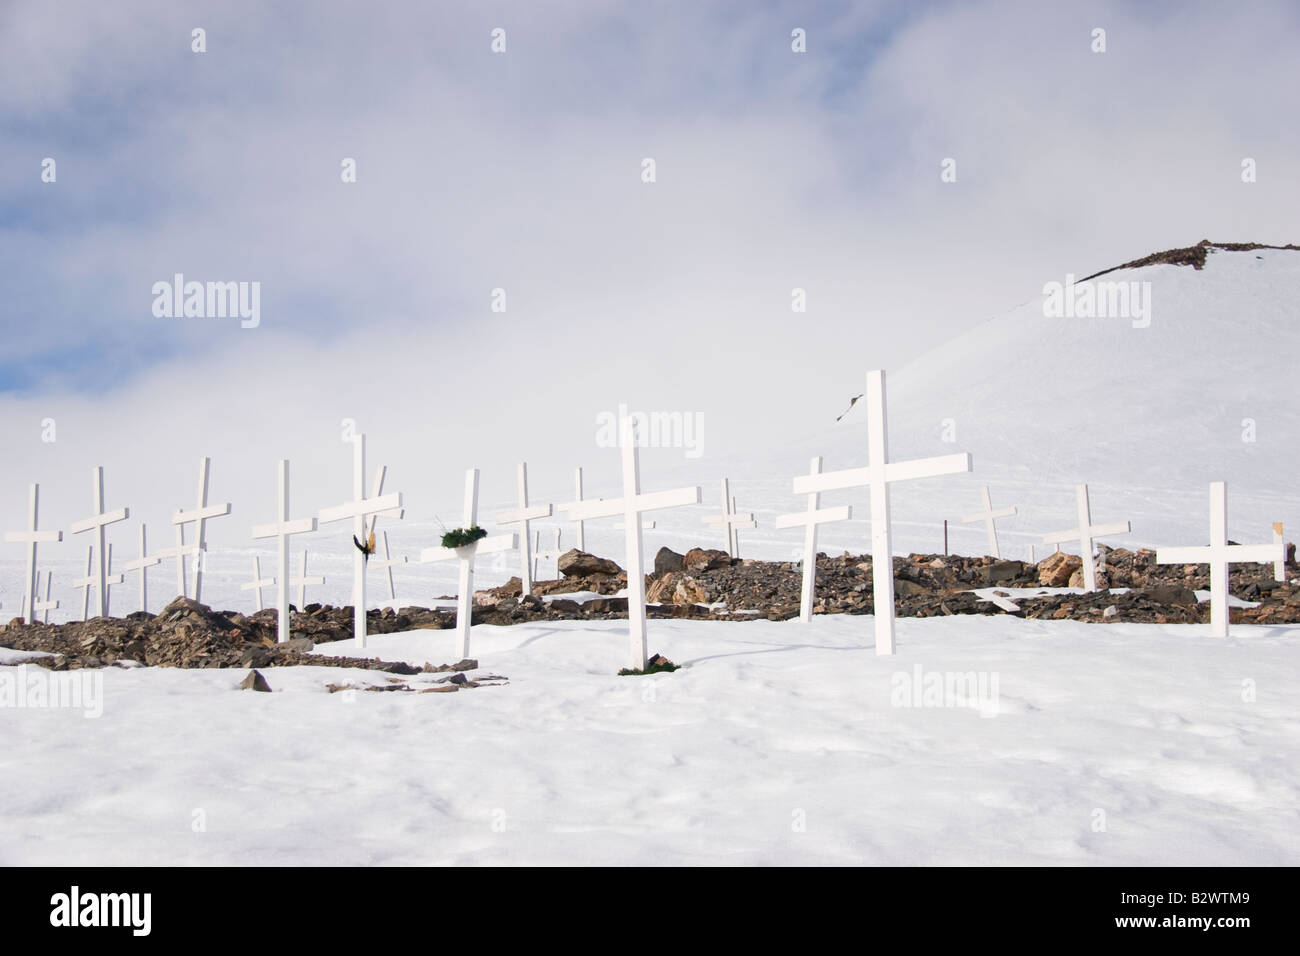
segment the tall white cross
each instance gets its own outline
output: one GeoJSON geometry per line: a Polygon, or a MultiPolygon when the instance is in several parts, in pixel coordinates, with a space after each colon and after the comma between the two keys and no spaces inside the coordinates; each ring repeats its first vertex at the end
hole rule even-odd
{"type": "Polygon", "coordinates": [[[499,524],[520,524],[521,589],[521,597],[531,594],[532,586],[532,573],[530,521],[552,516],[552,505],[539,505],[530,507],[528,503],[527,478],[527,467],[525,462],[518,465],[517,480],[518,505],[515,509],[499,512],[496,519],[499,524]]]}
{"type": "MultiPolygon", "coordinates": [[[[301,612],[306,608],[306,589],[307,585],[320,586],[325,583],[325,578],[321,576],[307,576],[307,559],[308,553],[305,549],[301,552],[300,569],[298,577],[289,580],[288,585],[299,589],[297,608],[301,612]]],[[[286,611],[279,619],[283,622],[281,626],[284,636],[278,638],[279,643],[288,640],[288,624],[289,615],[286,611]]]]}
{"type": "MultiPolygon", "coordinates": [[[[393,516],[402,510],[402,494],[396,493],[370,498],[365,498],[365,435],[360,433],[354,440],[354,465],[353,470],[354,500],[319,512],[318,520],[321,525],[347,519],[353,519],[354,536],[364,544],[368,535],[370,515],[393,516]]],[[[366,647],[366,572],[368,555],[355,548],[353,594],[354,616],[354,634],[358,648],[366,647]]]]}
{"type": "MultiPolygon", "coordinates": [[[[583,470],[579,466],[575,471],[575,497],[574,502],[557,505],[559,511],[570,512],[575,505],[583,501],[583,470]]],[[[576,549],[585,552],[585,522],[579,518],[576,522],[576,549]]]]}
{"type": "MultiPolygon", "coordinates": [[[[86,576],[73,582],[73,588],[83,590],[83,622],[90,620],[90,591],[97,591],[100,597],[99,603],[100,611],[96,616],[101,617],[109,616],[109,589],[114,585],[123,583],[123,574],[111,574],[112,547],[111,543],[108,547],[107,570],[100,576],[95,575],[94,545],[88,546],[86,576]]],[[[101,562],[101,571],[106,562],[101,562]]]]}
{"type": "Polygon", "coordinates": [[[37,546],[39,542],[62,542],[62,531],[38,531],[39,485],[34,483],[30,486],[28,530],[6,533],[4,537],[6,542],[27,544],[26,576],[20,611],[21,616],[29,623],[34,623],[38,593],[37,546]]]}
{"type": "MultiPolygon", "coordinates": [[[[457,599],[456,628],[461,659],[468,659],[474,588],[474,561],[478,553],[504,552],[516,548],[516,535],[508,534],[484,537],[461,547],[449,548],[440,546],[422,549],[419,560],[424,563],[451,560],[459,560],[459,577],[457,599]]],[[[466,471],[463,519],[463,528],[467,530],[477,525],[477,507],[479,472],[477,468],[466,471]]]]}
{"type": "MultiPolygon", "coordinates": [[[[289,538],[293,535],[317,531],[317,521],[315,517],[290,519],[290,467],[288,459],[281,459],[278,464],[277,519],[274,523],[253,526],[251,534],[254,539],[275,537],[278,562],[277,587],[277,641],[282,644],[290,639],[289,588],[289,538]]],[[[306,578],[305,565],[306,553],[304,550],[302,577],[306,578]]],[[[258,609],[261,609],[260,589],[258,595],[258,609]]]]}
{"type": "MultiPolygon", "coordinates": [[[[851,520],[851,506],[842,506],[824,509],[820,508],[820,492],[813,492],[808,495],[808,508],[802,512],[778,516],[775,520],[774,527],[781,529],[801,526],[805,528],[803,556],[800,619],[804,622],[810,622],[815,601],[815,589],[817,553],[817,529],[822,524],[851,520]]],[[[817,455],[811,459],[809,475],[821,474],[822,458],[817,455]]]]}
{"type": "Polygon", "coordinates": [[[175,537],[176,543],[173,547],[158,551],[155,555],[160,561],[175,558],[177,562],[177,595],[183,597],[187,594],[184,560],[185,556],[197,554],[197,547],[193,545],[185,545],[184,540],[183,525],[175,525],[175,537]]]}
{"type": "Polygon", "coordinates": [[[1129,533],[1132,525],[1128,521],[1097,525],[1091,524],[1089,495],[1087,484],[1078,484],[1076,490],[1078,527],[1045,535],[1042,543],[1059,545],[1063,543],[1079,541],[1085,591],[1097,590],[1096,571],[1093,554],[1094,538],[1129,533]]]}
{"type": "Polygon", "coordinates": [[[382,531],[379,536],[382,543],[382,559],[372,561],[372,565],[375,569],[385,571],[389,601],[395,601],[396,595],[392,567],[408,563],[408,558],[404,555],[394,559],[391,555],[387,531],[382,531]]]}
{"type": "Polygon", "coordinates": [[[33,612],[42,612],[42,623],[48,623],[49,619],[49,610],[60,608],[60,602],[57,600],[51,600],[52,571],[45,571],[45,579],[44,598],[36,601],[33,606],[33,612]]]}
{"type": "Polygon", "coordinates": [[[1270,563],[1276,561],[1281,546],[1276,542],[1258,545],[1228,545],[1227,540],[1227,503],[1225,482],[1212,482],[1210,486],[1209,498],[1210,512],[1210,534],[1209,545],[1204,547],[1163,547],[1157,549],[1156,560],[1157,564],[1209,564],[1211,580],[1211,634],[1216,637],[1228,637],[1229,611],[1228,603],[1230,563],[1270,563]]]}
{"type": "Polygon", "coordinates": [[[756,528],[756,523],[752,513],[744,514],[737,514],[735,499],[729,492],[729,480],[721,478],[722,513],[702,517],[703,522],[713,528],[723,531],[726,536],[726,550],[733,559],[739,557],[738,530],[756,528]]]}
{"type": "Polygon", "coordinates": [[[1013,506],[996,510],[992,509],[990,491],[989,486],[984,486],[981,491],[983,511],[964,516],[960,519],[963,524],[984,521],[986,528],[988,547],[988,555],[1000,559],[1000,554],[997,537],[995,519],[1002,517],[1009,517],[1017,515],[1017,508],[1013,506]]]}
{"type": "Polygon", "coordinates": [[[894,612],[894,588],[890,515],[889,485],[895,482],[967,472],[971,471],[971,458],[968,452],[903,462],[890,462],[888,458],[885,374],[883,370],[868,371],[867,381],[869,466],[797,477],[793,481],[794,493],[799,494],[863,487],[870,488],[875,645],[878,656],[895,653],[894,612]]]}
{"type": "Polygon", "coordinates": [[[206,560],[206,523],[208,519],[230,515],[231,503],[208,506],[207,501],[211,458],[205,457],[200,459],[197,505],[192,511],[178,510],[173,514],[172,523],[178,527],[177,553],[180,564],[180,584],[182,596],[185,595],[183,574],[184,562],[183,525],[190,523],[196,523],[196,539],[194,545],[195,560],[193,582],[193,597],[196,602],[201,602],[202,577],[206,560]]]}
{"type": "MultiPolygon", "coordinates": [[[[92,545],[92,553],[98,556],[98,564],[96,577],[98,613],[96,616],[106,616],[108,610],[107,553],[105,537],[105,527],[110,524],[126,520],[129,516],[129,508],[123,508],[110,512],[104,511],[103,474],[103,466],[96,466],[92,472],[92,500],[95,513],[90,517],[74,523],[69,528],[70,533],[75,534],[93,530],[95,534],[92,545]]],[[[86,576],[91,577],[90,568],[86,576]]],[[[89,590],[85,594],[88,601],[89,590]]]]}
{"type": "Polygon", "coordinates": [[[624,417],[620,424],[623,494],[621,498],[580,503],[569,512],[574,519],[589,519],[622,515],[625,535],[630,649],[629,658],[633,669],[643,669],[647,661],[646,608],[641,515],[648,511],[697,504],[700,500],[699,486],[643,494],[640,489],[639,461],[636,432],[631,417],[624,417]]]}
{"type": "Polygon", "coordinates": [[[139,528],[139,557],[126,563],[123,567],[124,572],[138,571],[140,576],[139,585],[139,592],[140,610],[147,612],[147,568],[160,564],[162,557],[157,555],[148,557],[146,543],[146,525],[142,522],[139,528]]]}
{"type": "Polygon", "coordinates": [[[1286,552],[1284,537],[1283,523],[1277,521],[1273,526],[1274,545],[1278,548],[1279,555],[1274,564],[1274,581],[1285,582],[1287,578],[1285,566],[1286,552]]]}
{"type": "Polygon", "coordinates": [[[263,611],[262,589],[277,584],[276,577],[262,578],[260,570],[260,559],[255,554],[252,558],[253,566],[253,578],[250,582],[240,586],[241,591],[250,590],[254,591],[256,610],[263,611]]]}

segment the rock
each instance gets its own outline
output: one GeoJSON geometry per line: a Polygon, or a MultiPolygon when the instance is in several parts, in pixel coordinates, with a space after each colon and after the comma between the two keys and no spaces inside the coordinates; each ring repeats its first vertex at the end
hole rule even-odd
{"type": "Polygon", "coordinates": [[[473,598],[473,605],[480,607],[492,607],[499,603],[500,599],[496,594],[491,591],[485,590],[475,591],[473,598]]]}
{"type": "Polygon", "coordinates": [[[290,640],[282,644],[276,644],[279,648],[306,653],[311,652],[314,648],[314,642],[305,636],[300,636],[295,637],[291,636],[290,640]]]}
{"type": "Polygon", "coordinates": [[[622,572],[622,568],[613,561],[595,556],[576,549],[572,549],[560,556],[557,562],[557,567],[561,574],[567,577],[582,576],[597,574],[616,575],[622,572]]]}
{"type": "Polygon", "coordinates": [[[665,574],[684,570],[685,564],[684,556],[673,551],[666,546],[660,548],[654,559],[654,574],[659,577],[665,574]]]}
{"type": "MultiPolygon", "coordinates": [[[[1082,567],[1082,562],[1079,558],[1079,567],[1071,573],[1068,583],[1068,587],[1076,587],[1080,588],[1085,587],[1085,582],[1082,567]]],[[[1102,589],[1108,588],[1110,584],[1108,575],[1099,569],[1096,572],[1096,584],[1097,588],[1102,589]]]]}
{"type": "Polygon", "coordinates": [[[978,573],[982,584],[986,587],[1009,583],[1026,574],[1028,570],[1026,563],[1016,560],[1008,560],[997,562],[979,569],[978,573]]]}
{"type": "Polygon", "coordinates": [[[684,570],[700,572],[730,567],[731,562],[730,555],[725,551],[714,549],[691,548],[683,557],[684,570]]]}
{"type": "Polygon", "coordinates": [[[1116,617],[1118,614],[1118,610],[1117,606],[1112,604],[1105,608],[1103,612],[1103,618],[1109,618],[1116,617]]]}
{"type": "Polygon", "coordinates": [[[710,603],[709,594],[701,583],[693,577],[683,576],[677,580],[672,596],[672,603],[677,605],[700,604],[710,603]]]}
{"type": "Polygon", "coordinates": [[[251,690],[262,692],[271,692],[271,689],[262,674],[256,670],[251,670],[244,680],[239,684],[240,689],[251,690]]]}
{"type": "Polygon", "coordinates": [[[1196,607],[1198,603],[1194,590],[1176,585],[1159,585],[1145,592],[1154,603],[1167,604],[1188,607],[1196,607]]]}
{"type": "Polygon", "coordinates": [[[452,666],[452,671],[461,672],[473,670],[479,668],[479,662],[475,659],[463,659],[452,666]]]}
{"type": "Polygon", "coordinates": [[[450,684],[457,685],[465,685],[469,683],[469,679],[462,673],[456,673],[447,679],[450,684]]]}
{"type": "Polygon", "coordinates": [[[1036,567],[1039,585],[1045,587],[1062,587],[1067,586],[1073,573],[1082,567],[1082,561],[1080,557],[1064,552],[1058,551],[1039,562],[1036,567]]]}
{"type": "Polygon", "coordinates": [[[646,592],[646,602],[652,604],[672,603],[672,596],[680,575],[675,572],[667,572],[650,583],[646,592]]]}

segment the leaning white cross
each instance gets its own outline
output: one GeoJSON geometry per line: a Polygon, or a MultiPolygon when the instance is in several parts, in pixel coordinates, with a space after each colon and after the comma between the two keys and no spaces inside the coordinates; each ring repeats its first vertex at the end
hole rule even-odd
{"type": "MultiPolygon", "coordinates": [[[[317,531],[317,518],[290,519],[290,494],[289,461],[283,458],[278,464],[277,520],[272,523],[254,526],[251,533],[254,539],[273,537],[277,539],[278,573],[276,577],[277,589],[277,641],[282,644],[290,639],[290,623],[288,590],[292,583],[289,579],[289,538],[293,535],[317,531]]],[[[305,567],[306,555],[304,550],[302,578],[306,577],[305,567]]],[[[258,594],[258,610],[262,608],[260,590],[258,594]]],[[[303,607],[300,598],[299,611],[303,607]]],[[[259,575],[255,571],[255,580],[259,575]]],[[[305,590],[305,584],[300,586],[305,590]]]]}
{"type": "MultiPolygon", "coordinates": [[[[352,518],[354,525],[354,537],[364,544],[368,534],[368,518],[373,515],[394,515],[402,510],[402,494],[397,493],[371,498],[365,498],[365,437],[362,433],[354,439],[354,465],[353,470],[354,500],[341,505],[321,510],[318,516],[319,524],[325,524],[352,518]]],[[[353,586],[354,634],[358,648],[366,647],[366,570],[369,556],[358,548],[354,552],[354,582],[353,586]]]]}
{"type": "MultiPolygon", "coordinates": [[[[822,524],[851,520],[851,506],[842,506],[824,509],[820,508],[820,492],[813,492],[808,495],[808,508],[802,512],[778,516],[774,523],[774,528],[781,529],[803,526],[805,530],[802,566],[802,577],[800,619],[804,622],[810,622],[815,601],[815,591],[817,548],[817,529],[822,524]]],[[[821,474],[822,458],[817,456],[812,458],[809,475],[821,474]]]]}
{"type": "Polygon", "coordinates": [[[385,572],[387,582],[388,598],[390,602],[395,601],[396,595],[392,567],[408,563],[408,558],[404,555],[394,559],[391,555],[387,531],[382,531],[379,536],[382,543],[382,559],[372,561],[372,565],[375,569],[385,572]]]}
{"type": "Polygon", "coordinates": [[[253,590],[255,597],[256,610],[260,612],[263,608],[262,589],[277,584],[276,577],[262,578],[260,570],[260,559],[255,554],[252,558],[253,566],[253,577],[251,581],[240,586],[241,591],[253,590]]]}
{"type": "Polygon", "coordinates": [[[82,621],[89,621],[89,597],[92,590],[97,591],[100,596],[100,612],[97,617],[109,616],[109,590],[113,585],[123,584],[123,574],[112,575],[111,571],[112,555],[112,544],[108,548],[107,572],[98,577],[94,572],[94,545],[88,546],[86,576],[73,582],[73,588],[83,590],[83,608],[82,621]]]}
{"type": "MultiPolygon", "coordinates": [[[[307,576],[307,559],[308,553],[305,549],[301,552],[300,571],[298,577],[289,580],[288,585],[299,589],[297,606],[300,612],[306,608],[306,589],[307,585],[320,586],[325,584],[325,576],[307,576]]],[[[278,638],[279,643],[288,640],[288,616],[286,612],[280,619],[284,622],[283,627],[284,636],[278,638]]]]}
{"type": "Polygon", "coordinates": [[[180,584],[182,596],[185,595],[183,572],[184,559],[183,526],[190,523],[196,523],[196,539],[193,546],[195,557],[193,581],[193,597],[196,602],[201,602],[202,577],[206,560],[206,523],[208,519],[230,515],[231,503],[209,506],[207,502],[209,481],[210,457],[204,457],[200,459],[197,504],[193,510],[178,510],[173,514],[172,523],[178,527],[177,554],[181,572],[180,584]]]}
{"type": "Polygon", "coordinates": [[[1128,521],[1097,525],[1091,524],[1089,495],[1087,484],[1078,484],[1076,490],[1078,527],[1045,535],[1041,538],[1044,544],[1059,544],[1078,541],[1080,550],[1085,591],[1097,591],[1096,571],[1093,554],[1093,541],[1099,537],[1130,533],[1132,525],[1128,521]]]}
{"type": "Polygon", "coordinates": [[[867,377],[869,467],[795,477],[793,484],[794,493],[799,494],[863,487],[870,488],[875,645],[878,656],[893,654],[895,650],[894,617],[894,589],[889,494],[889,485],[894,482],[968,472],[972,468],[969,452],[902,462],[889,462],[887,450],[887,414],[885,398],[885,376],[883,370],[871,370],[867,377]]]}
{"type": "Polygon", "coordinates": [[[700,487],[686,487],[664,492],[642,493],[640,489],[639,461],[637,439],[632,419],[625,416],[620,425],[623,496],[616,499],[578,503],[569,513],[575,519],[590,519],[622,515],[625,535],[630,651],[632,669],[643,670],[647,662],[645,586],[643,567],[641,515],[645,512],[700,503],[700,487]]]}
{"type": "Polygon", "coordinates": [[[151,556],[147,555],[146,538],[146,525],[142,522],[139,529],[139,557],[126,563],[123,567],[123,573],[138,571],[140,576],[139,587],[140,610],[147,612],[147,569],[161,563],[162,557],[158,555],[151,556]]]}
{"type": "Polygon", "coordinates": [[[51,600],[52,571],[45,571],[45,580],[44,599],[39,599],[33,604],[33,612],[42,612],[42,623],[49,623],[49,610],[60,608],[60,602],[57,600],[51,600]]]}
{"type": "Polygon", "coordinates": [[[1228,603],[1230,563],[1271,563],[1276,561],[1280,548],[1278,543],[1254,545],[1229,545],[1227,541],[1227,515],[1226,482],[1212,482],[1210,486],[1210,545],[1203,547],[1165,547],[1157,549],[1156,560],[1157,564],[1209,564],[1211,580],[1211,635],[1217,637],[1228,637],[1229,611],[1228,603]]]}
{"type": "Polygon", "coordinates": [[[22,543],[28,545],[27,549],[26,576],[20,611],[21,616],[29,623],[34,623],[38,594],[37,545],[42,542],[62,542],[62,531],[38,531],[39,484],[32,484],[30,488],[29,509],[29,526],[27,530],[5,533],[4,541],[14,543],[22,543]]]}
{"type": "Polygon", "coordinates": [[[981,492],[983,511],[965,516],[960,519],[963,524],[981,521],[985,522],[989,556],[1000,559],[995,519],[1002,517],[1009,517],[1017,515],[1017,508],[1013,506],[996,510],[992,508],[989,486],[984,486],[981,492]]]}
{"type": "Polygon", "coordinates": [[[752,513],[737,514],[735,499],[729,492],[729,482],[727,478],[721,478],[722,514],[703,516],[702,521],[714,529],[723,531],[726,536],[726,550],[733,559],[739,557],[738,530],[743,529],[752,529],[757,526],[752,513]]]}
{"type": "MultiPolygon", "coordinates": [[[[469,655],[473,596],[474,562],[478,553],[504,552],[516,548],[516,535],[511,533],[480,538],[460,547],[434,547],[422,549],[419,560],[424,563],[458,559],[459,565],[456,622],[460,659],[466,659],[469,655]]],[[[477,508],[479,472],[477,468],[467,470],[466,475],[463,518],[463,529],[467,531],[477,525],[477,508]]]]}
{"type": "MultiPolygon", "coordinates": [[[[105,539],[105,527],[110,524],[126,520],[129,516],[129,508],[123,508],[110,512],[105,512],[103,504],[103,466],[97,466],[92,473],[92,500],[95,513],[90,517],[74,523],[69,528],[69,532],[75,534],[93,530],[95,534],[92,545],[92,553],[98,556],[96,583],[98,609],[97,617],[107,616],[108,607],[107,554],[105,539]]],[[[92,576],[89,567],[87,577],[92,576]]],[[[86,596],[88,602],[89,589],[86,596]]]]}
{"type": "Polygon", "coordinates": [[[521,590],[521,597],[531,594],[532,586],[532,574],[530,522],[536,519],[552,516],[552,505],[539,505],[530,507],[528,503],[527,478],[527,467],[525,462],[518,465],[517,480],[518,505],[515,509],[499,512],[496,521],[502,525],[516,523],[520,524],[521,590]]]}

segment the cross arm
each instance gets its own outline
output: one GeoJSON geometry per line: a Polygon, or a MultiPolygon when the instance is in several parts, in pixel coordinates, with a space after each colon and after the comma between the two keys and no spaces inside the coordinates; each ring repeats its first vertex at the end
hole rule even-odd
{"type": "Polygon", "coordinates": [[[382,515],[386,512],[394,512],[402,509],[402,494],[398,492],[375,498],[364,499],[321,510],[318,515],[318,521],[322,524],[345,519],[361,517],[373,514],[382,515]]]}
{"type": "Polygon", "coordinates": [[[810,524],[819,524],[849,520],[851,516],[851,506],[846,505],[777,516],[774,521],[774,527],[778,529],[785,529],[806,526],[810,524]]]}
{"type": "Polygon", "coordinates": [[[307,518],[252,526],[252,538],[263,538],[313,532],[317,531],[317,518],[307,518]]]}
{"type": "Polygon", "coordinates": [[[99,526],[115,523],[129,518],[129,508],[123,508],[76,522],[69,526],[69,532],[74,534],[94,529],[99,526]]]}
{"type": "Polygon", "coordinates": [[[21,531],[17,532],[5,532],[4,541],[11,543],[32,543],[61,542],[63,539],[61,531],[21,531]]]}

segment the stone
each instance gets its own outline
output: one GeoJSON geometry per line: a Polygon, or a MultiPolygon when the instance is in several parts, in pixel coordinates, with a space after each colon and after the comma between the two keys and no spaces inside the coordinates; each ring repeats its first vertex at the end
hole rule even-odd
{"type": "Polygon", "coordinates": [[[271,689],[262,674],[256,670],[251,670],[239,686],[240,689],[253,690],[259,692],[271,692],[271,689]]]}
{"type": "Polygon", "coordinates": [[[1157,585],[1146,593],[1153,602],[1160,604],[1169,604],[1188,607],[1196,607],[1198,603],[1195,593],[1192,589],[1176,585],[1157,585]]]}
{"type": "Polygon", "coordinates": [[[693,571],[706,571],[729,567],[731,563],[731,556],[725,551],[714,549],[691,548],[683,557],[684,570],[693,571]]]}
{"type": "Polygon", "coordinates": [[[696,604],[705,604],[710,603],[709,593],[696,578],[686,576],[678,579],[673,592],[672,603],[679,605],[696,604]]]}
{"type": "Polygon", "coordinates": [[[1028,568],[1025,563],[1017,560],[1005,560],[996,562],[980,569],[979,574],[983,586],[994,586],[1011,582],[1028,573],[1028,568]]]}
{"type": "MultiPolygon", "coordinates": [[[[684,556],[665,546],[660,548],[654,559],[654,575],[659,576],[672,572],[682,571],[685,566],[684,556]]],[[[648,594],[646,599],[650,600],[648,594]]]]}
{"type": "Polygon", "coordinates": [[[1040,562],[1036,565],[1039,585],[1045,587],[1061,587],[1068,586],[1073,573],[1081,569],[1083,563],[1080,557],[1066,552],[1057,551],[1040,562]]]}
{"type": "Polygon", "coordinates": [[[561,574],[567,577],[592,575],[596,574],[617,575],[624,570],[612,560],[602,558],[574,549],[570,549],[558,558],[557,567],[561,574]]]}
{"type": "MultiPolygon", "coordinates": [[[[1080,559],[1080,567],[1071,573],[1067,586],[1074,588],[1087,588],[1086,569],[1082,566],[1082,562],[1080,559]]],[[[1110,587],[1109,576],[1103,572],[1096,571],[1094,583],[1096,589],[1106,589],[1110,587]]]]}

